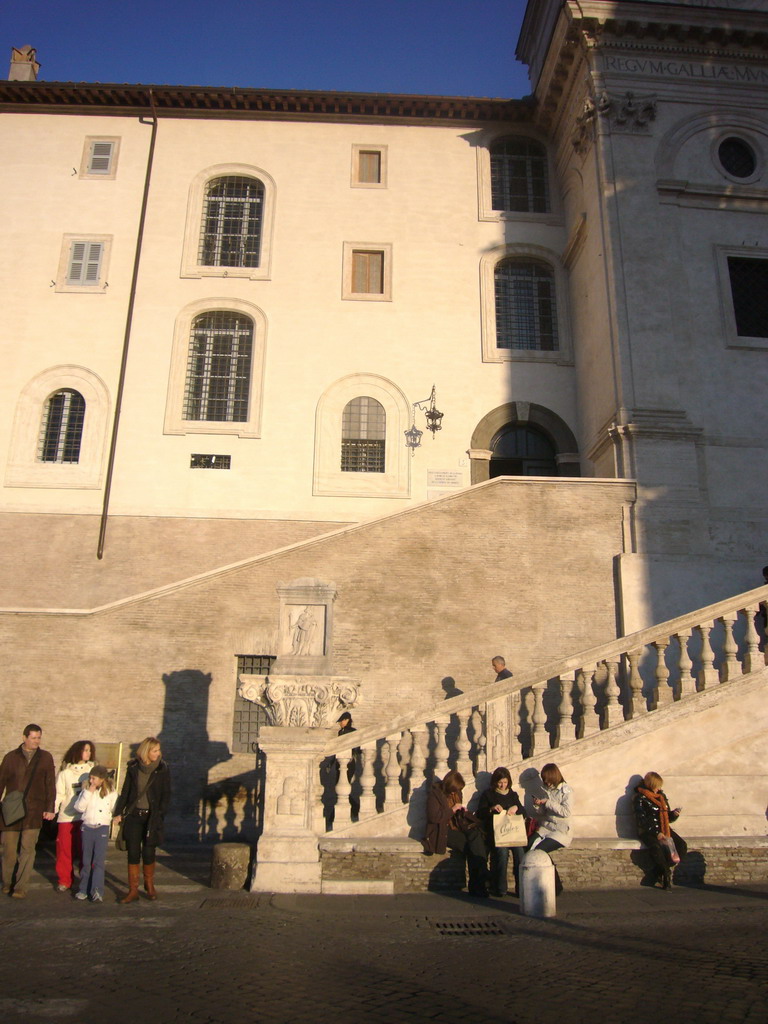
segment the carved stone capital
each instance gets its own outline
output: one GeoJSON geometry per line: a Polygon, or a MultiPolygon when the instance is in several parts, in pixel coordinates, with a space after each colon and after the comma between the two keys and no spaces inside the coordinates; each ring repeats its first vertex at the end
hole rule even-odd
{"type": "Polygon", "coordinates": [[[623,97],[614,97],[603,91],[596,101],[596,108],[598,113],[609,120],[612,131],[621,132],[649,134],[651,123],[656,119],[657,109],[656,95],[638,95],[630,91],[626,92],[623,97]]]}
{"type": "Polygon", "coordinates": [[[245,674],[240,675],[238,692],[241,697],[260,706],[265,710],[270,725],[289,727],[329,727],[335,724],[341,712],[355,705],[359,697],[360,679],[344,677],[295,675],[265,676],[245,674]]]}

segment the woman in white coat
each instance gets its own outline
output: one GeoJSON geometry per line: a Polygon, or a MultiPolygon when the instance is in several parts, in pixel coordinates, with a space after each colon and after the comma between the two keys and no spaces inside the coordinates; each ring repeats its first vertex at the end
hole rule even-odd
{"type": "MultiPolygon", "coordinates": [[[[533,813],[538,821],[538,826],[531,836],[526,850],[540,849],[548,853],[569,846],[573,838],[570,823],[573,804],[573,792],[565,781],[557,765],[551,762],[543,767],[540,773],[546,796],[533,799],[533,813]]],[[[562,892],[563,885],[555,867],[555,884],[556,894],[562,892]]]]}
{"type": "Polygon", "coordinates": [[[64,756],[56,780],[55,811],[58,815],[56,846],[56,868],[58,880],[57,891],[62,892],[69,891],[74,883],[74,862],[82,869],[81,816],[75,809],[75,802],[83,786],[87,784],[90,771],[96,760],[96,750],[92,741],[82,740],[72,744],[64,756]]]}

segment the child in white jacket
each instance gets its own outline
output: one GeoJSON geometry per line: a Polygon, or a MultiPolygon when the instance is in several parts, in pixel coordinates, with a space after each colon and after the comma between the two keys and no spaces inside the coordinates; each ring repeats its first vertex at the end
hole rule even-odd
{"type": "Polygon", "coordinates": [[[110,826],[117,795],[112,786],[107,768],[101,765],[95,765],[90,771],[87,787],[83,788],[75,802],[75,810],[82,814],[82,837],[83,865],[76,900],[86,900],[89,895],[92,902],[102,902],[104,885],[106,856],[110,826]]]}

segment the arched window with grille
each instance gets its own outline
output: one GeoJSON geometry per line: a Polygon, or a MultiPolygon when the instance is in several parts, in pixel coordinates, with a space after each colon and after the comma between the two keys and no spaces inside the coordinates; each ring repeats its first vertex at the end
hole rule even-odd
{"type": "Polygon", "coordinates": [[[38,450],[38,460],[42,462],[57,463],[79,463],[80,452],[85,416],[86,403],[82,395],[73,389],[61,389],[50,395],[45,404],[41,425],[38,450]]]}
{"type": "Polygon", "coordinates": [[[192,421],[244,422],[248,421],[254,325],[249,317],[233,312],[220,310],[203,313],[193,319],[190,337],[182,419],[192,421]]]}
{"type": "Polygon", "coordinates": [[[372,397],[360,396],[347,403],[342,413],[341,472],[374,473],[385,473],[386,415],[383,405],[372,397]]]}
{"type": "Polygon", "coordinates": [[[492,210],[527,213],[548,213],[550,209],[546,150],[542,144],[533,139],[525,137],[508,137],[496,141],[490,148],[492,210]]]}
{"type": "Polygon", "coordinates": [[[543,261],[514,258],[508,258],[496,264],[494,276],[496,325],[496,346],[500,349],[554,352],[559,349],[555,278],[553,269],[543,261]]]}
{"type": "Polygon", "coordinates": [[[260,263],[264,202],[264,186],[259,179],[235,175],[212,178],[206,185],[203,202],[202,225],[198,257],[198,263],[202,266],[217,267],[259,267],[260,263]]]}

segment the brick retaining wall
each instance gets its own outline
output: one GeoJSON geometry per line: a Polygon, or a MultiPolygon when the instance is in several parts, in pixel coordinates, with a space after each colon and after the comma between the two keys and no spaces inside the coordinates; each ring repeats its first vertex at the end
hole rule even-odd
{"type": "MultiPolygon", "coordinates": [[[[320,843],[323,882],[393,880],[395,892],[416,892],[428,890],[458,890],[464,885],[464,866],[460,856],[424,855],[418,843],[406,840],[377,841],[377,848],[360,849],[360,844],[325,839],[320,843]]],[[[628,843],[619,848],[595,842],[556,853],[554,858],[565,887],[573,889],[608,888],[633,888],[640,885],[651,866],[649,854],[638,844],[628,843]]],[[[764,839],[756,838],[753,845],[747,840],[736,841],[735,845],[725,846],[712,840],[690,841],[688,855],[675,871],[675,882],[726,885],[746,884],[768,881],[768,849],[764,839]]],[[[510,860],[509,882],[511,890],[514,884],[510,860]]]]}

